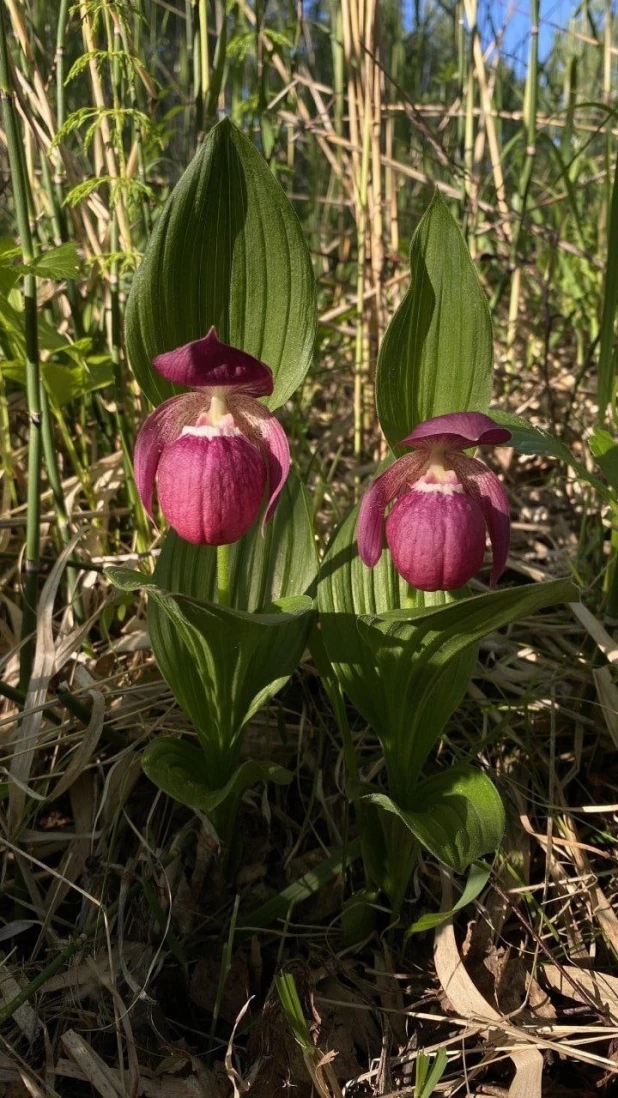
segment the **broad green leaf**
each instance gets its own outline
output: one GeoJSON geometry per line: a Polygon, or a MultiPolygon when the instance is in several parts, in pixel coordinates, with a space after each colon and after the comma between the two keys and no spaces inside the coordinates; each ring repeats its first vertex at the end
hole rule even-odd
{"type": "Polygon", "coordinates": [[[164,792],[178,801],[192,808],[198,809],[209,815],[229,798],[238,799],[245,790],[261,781],[270,781],[280,785],[288,785],[292,779],[291,773],[283,767],[273,763],[248,760],[240,764],[226,784],[220,788],[213,788],[211,772],[204,752],[198,747],[181,740],[170,737],[161,737],[154,740],[146,749],[142,758],[142,767],[147,776],[164,792]]]}
{"type": "Polygon", "coordinates": [[[192,719],[212,769],[214,788],[225,783],[236,765],[242,728],[256,711],[280,689],[295,670],[305,647],[312,618],[312,599],[303,596],[279,600],[268,614],[249,613],[204,602],[179,594],[169,594],[157,586],[149,585],[149,629],[156,661],[179,703],[192,719]]]}
{"type": "Polygon", "coordinates": [[[387,329],[380,349],[376,378],[376,399],[379,421],[392,448],[422,420],[448,412],[470,410],[486,412],[491,398],[493,363],[492,331],[488,304],[463,236],[437,190],[414,235],[411,247],[411,286],[387,329]]]}
{"type": "Polygon", "coordinates": [[[458,765],[431,777],[417,785],[414,798],[415,810],[404,810],[390,797],[381,793],[370,793],[367,800],[401,819],[419,842],[437,858],[458,872],[462,872],[482,855],[493,852],[500,843],[505,827],[504,809],[499,795],[490,779],[482,772],[465,765],[458,765]]]}
{"type": "MultiPolygon", "coordinates": [[[[45,360],[40,363],[41,378],[52,401],[59,408],[70,401],[113,383],[113,370],[111,361],[100,362],[92,366],[84,361],[72,361],[61,363],[45,360]]],[[[3,375],[26,387],[26,368],[25,361],[2,362],[3,375]]]]}
{"type": "Polygon", "coordinates": [[[383,709],[379,716],[382,741],[389,772],[391,792],[401,806],[408,807],[416,796],[415,782],[435,741],[442,731],[445,713],[463,685],[460,660],[467,650],[475,651],[479,641],[490,632],[557,603],[578,601],[579,593],[574,584],[565,579],[499,590],[455,602],[440,608],[423,610],[412,618],[403,610],[380,615],[367,615],[359,621],[359,631],[374,655],[380,683],[383,709]]]}
{"type": "Polygon", "coordinates": [[[151,365],[154,356],[204,335],[215,324],[220,338],[260,358],[273,370],[276,390],[266,404],[277,409],[299,387],[310,365],[316,322],[315,288],[309,252],[302,230],[288,199],[253,144],[226,119],[213,128],[172,193],[159,218],[131,288],[126,313],[126,338],[129,357],[140,386],[155,405],[179,390],[165,381],[151,365]]]}
{"type": "Polygon", "coordinates": [[[460,910],[468,905],[481,893],[488,881],[492,868],[484,862],[478,862],[471,865],[465,887],[459,899],[450,910],[425,913],[408,928],[405,936],[406,940],[413,934],[427,931],[440,925],[451,918],[460,910]]]}
{"type": "Polygon", "coordinates": [[[404,606],[408,590],[407,585],[394,569],[388,551],[384,552],[377,566],[369,570],[359,559],[356,541],[357,506],[344,520],[330,544],[320,567],[317,598],[320,615],[320,631],[326,653],[336,676],[353,703],[372,725],[379,727],[379,716],[383,709],[382,684],[377,680],[375,660],[360,637],[357,627],[357,615],[381,613],[393,608],[404,606]]]}
{"type": "Polygon", "coordinates": [[[39,277],[57,280],[77,278],[80,270],[80,261],[76,244],[69,242],[47,251],[33,259],[28,265],[24,266],[23,270],[30,270],[39,277]]]}
{"type": "Polygon", "coordinates": [[[614,493],[618,493],[618,444],[613,436],[607,430],[597,427],[588,441],[590,449],[597,463],[603,472],[614,493]]]}
{"type": "MultiPolygon", "coordinates": [[[[262,532],[261,517],[243,538],[232,546],[230,552],[230,587],[233,607],[249,611],[267,609],[278,598],[306,593],[316,577],[317,557],[312,525],[305,489],[295,473],[291,472],[281,495],[274,515],[262,532]]],[[[209,546],[193,546],[170,531],[167,536],[155,570],[156,582],[166,590],[212,601],[216,600],[216,549],[209,546]]]]}
{"type": "Polygon", "coordinates": [[[305,648],[313,618],[313,601],[307,596],[281,598],[272,603],[268,613],[251,613],[206,602],[178,593],[170,593],[159,586],[156,578],[135,570],[111,567],[105,571],[110,581],[124,591],[146,586],[149,597],[149,631],[157,664],[179,703],[192,720],[207,758],[209,770],[209,788],[216,789],[226,784],[237,766],[242,728],[248,721],[285,683],[294,672],[305,648]]]}
{"type": "Polygon", "coordinates": [[[511,431],[512,439],[504,445],[514,447],[518,452],[545,456],[553,458],[572,468],[579,479],[591,484],[606,499],[608,495],[607,488],[599,478],[590,473],[584,464],[575,458],[568,446],[546,429],[534,426],[523,418],[513,414],[492,409],[490,414],[494,420],[511,431]]]}

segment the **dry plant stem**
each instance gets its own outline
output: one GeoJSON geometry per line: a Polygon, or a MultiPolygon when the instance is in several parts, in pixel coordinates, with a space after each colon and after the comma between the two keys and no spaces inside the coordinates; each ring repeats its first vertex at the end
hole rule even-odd
{"type": "Polygon", "coordinates": [[[573,979],[565,968],[557,959],[516,904],[512,900],[508,893],[504,891],[493,877],[493,887],[502,900],[513,913],[546,957],[554,964],[565,980],[578,994],[594,1013],[603,1021],[607,1020],[606,1016],[586,990],[573,979]]]}
{"type": "Polygon", "coordinates": [[[200,48],[199,52],[200,68],[200,97],[201,109],[198,126],[203,129],[206,123],[210,88],[210,73],[208,43],[208,9],[207,0],[199,0],[199,40],[200,48]]]}
{"type": "MultiPolygon", "coordinates": [[[[365,67],[365,82],[363,102],[363,137],[360,173],[357,183],[357,306],[354,375],[354,453],[356,460],[360,462],[363,450],[363,390],[365,374],[365,351],[366,343],[365,332],[364,299],[367,240],[368,181],[371,146],[372,114],[370,69],[368,57],[365,67]]],[[[373,6],[370,1],[368,16],[373,17],[373,6]]]]}
{"type": "Polygon", "coordinates": [[[497,203],[503,223],[503,232],[509,240],[511,232],[510,221],[510,214],[506,200],[506,193],[501,159],[492,107],[491,90],[488,83],[482,47],[476,23],[476,0],[464,0],[468,22],[473,29],[473,54],[479,88],[484,123],[489,149],[497,203]]]}
{"type": "Polygon", "coordinates": [[[536,152],[538,72],[538,46],[540,7],[540,0],[532,0],[529,62],[526,80],[525,102],[526,106],[525,115],[526,155],[518,191],[514,198],[514,206],[519,216],[514,227],[511,248],[511,263],[513,271],[509,309],[507,336],[507,347],[509,351],[513,346],[517,330],[517,322],[521,285],[521,268],[518,263],[518,254],[536,152]]]}
{"type": "MultiPolygon", "coordinates": [[[[89,58],[88,64],[94,101],[100,112],[100,128],[95,136],[100,136],[102,148],[101,158],[104,159],[108,174],[116,184],[120,177],[116,156],[116,147],[112,139],[104,93],[97,63],[97,48],[90,16],[90,9],[84,0],[80,0],[79,9],[84,41],[89,58]]],[[[114,200],[114,210],[117,217],[123,249],[131,252],[131,234],[121,194],[116,192],[114,200]]],[[[95,139],[95,151],[99,145],[95,139]]]]}
{"type": "MultiPolygon", "coordinates": [[[[40,547],[40,502],[42,410],[40,400],[40,379],[36,290],[36,278],[29,272],[24,278],[23,290],[26,362],[27,399],[29,419],[26,553],[24,565],[25,573],[21,635],[23,643],[20,652],[20,688],[25,691],[29,684],[34,653],[34,633],[36,626],[40,547]]],[[[28,210],[28,195],[9,68],[9,62],[3,10],[0,9],[0,92],[3,102],[3,113],[17,222],[24,263],[30,263],[34,257],[28,210]]]]}

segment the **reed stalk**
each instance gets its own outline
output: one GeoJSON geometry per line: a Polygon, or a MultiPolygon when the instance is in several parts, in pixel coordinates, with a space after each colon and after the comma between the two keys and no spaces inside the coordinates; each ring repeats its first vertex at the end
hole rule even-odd
{"type": "MultiPolygon", "coordinates": [[[[26,372],[26,393],[29,422],[28,451],[27,522],[24,567],[25,577],[23,595],[20,660],[20,690],[27,691],[30,680],[34,655],[34,634],[36,627],[40,561],[40,505],[42,450],[42,413],[40,395],[40,374],[36,288],[36,276],[29,271],[23,278],[23,290],[26,372]]],[[[28,192],[14,101],[14,94],[9,61],[4,10],[0,7],[0,92],[18,231],[24,264],[29,264],[35,259],[28,210],[28,192]]]]}
{"type": "Polygon", "coordinates": [[[531,0],[531,19],[529,56],[525,90],[525,122],[524,129],[526,141],[524,166],[520,176],[519,187],[513,197],[513,205],[518,217],[514,225],[511,246],[511,263],[512,273],[507,332],[507,351],[512,351],[516,336],[521,288],[521,266],[518,260],[518,255],[536,154],[537,112],[538,92],[538,46],[540,7],[540,0],[531,0]]]}

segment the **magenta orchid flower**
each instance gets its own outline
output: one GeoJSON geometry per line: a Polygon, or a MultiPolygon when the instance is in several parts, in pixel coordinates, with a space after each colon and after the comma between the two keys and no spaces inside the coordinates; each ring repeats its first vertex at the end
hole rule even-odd
{"type": "Polygon", "coordinates": [[[414,447],[415,452],[402,456],[374,481],[364,496],[360,510],[357,529],[359,556],[372,569],[380,559],[385,534],[395,568],[411,586],[424,591],[453,590],[461,587],[475,575],[483,563],[487,531],[494,555],[490,584],[495,585],[505,567],[510,541],[509,502],[501,482],[483,463],[462,453],[466,449],[483,444],[500,445],[509,441],[511,434],[486,415],[478,412],[463,412],[438,416],[419,424],[401,444],[414,447]],[[385,521],[385,510],[392,500],[396,501],[385,521]]]}
{"type": "Polygon", "coordinates": [[[194,544],[224,545],[237,541],[253,524],[268,492],[264,523],[271,517],[291,466],[288,440],[278,421],[256,397],[271,395],[273,388],[273,375],[266,365],[249,354],[220,341],[213,326],[205,337],[155,357],[153,365],[167,380],[187,386],[193,390],[167,400],[146,418],[138,436],[134,456],[135,480],[143,503],[151,518],[153,489],[156,484],[160,508],[171,527],[185,540],[194,544]]]}

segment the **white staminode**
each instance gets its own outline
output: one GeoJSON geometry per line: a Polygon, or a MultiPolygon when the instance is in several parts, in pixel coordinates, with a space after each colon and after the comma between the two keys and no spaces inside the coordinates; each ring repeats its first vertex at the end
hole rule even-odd
{"type": "Polygon", "coordinates": [[[188,435],[207,438],[240,436],[243,433],[235,426],[225,426],[202,425],[200,426],[184,426],[181,432],[181,436],[188,435]]]}
{"type": "Polygon", "coordinates": [[[446,495],[451,495],[457,493],[463,493],[464,489],[462,484],[458,482],[457,483],[442,481],[437,481],[427,482],[422,479],[413,484],[413,490],[426,493],[440,493],[446,495]]]}

